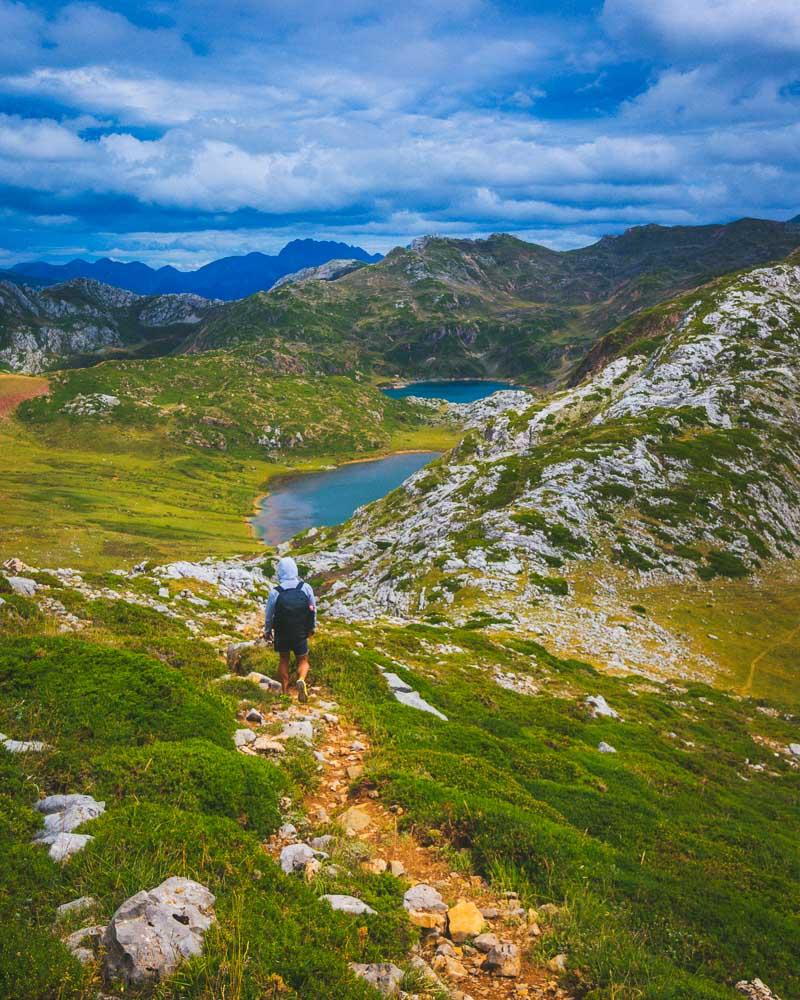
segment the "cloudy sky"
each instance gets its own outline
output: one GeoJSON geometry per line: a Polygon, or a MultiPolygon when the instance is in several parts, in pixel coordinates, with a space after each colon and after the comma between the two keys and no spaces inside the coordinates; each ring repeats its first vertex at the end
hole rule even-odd
{"type": "Polygon", "coordinates": [[[503,230],[559,248],[571,248],[639,223],[692,224],[752,216],[786,219],[800,212],[800,2],[793,0],[404,0],[400,4],[363,0],[154,0],[65,3],[0,0],[0,266],[19,260],[109,256],[194,267],[216,257],[257,249],[273,252],[293,237],[337,238],[382,251],[426,232],[475,236],[503,230]]]}

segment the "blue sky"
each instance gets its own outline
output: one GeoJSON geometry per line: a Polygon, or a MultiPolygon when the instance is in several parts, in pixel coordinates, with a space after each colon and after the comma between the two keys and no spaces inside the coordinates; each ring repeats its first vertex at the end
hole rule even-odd
{"type": "Polygon", "coordinates": [[[337,238],[382,251],[424,233],[476,236],[504,230],[558,248],[574,247],[640,223],[691,224],[754,216],[785,219],[800,212],[800,4],[797,0],[505,0],[405,0],[400,4],[359,0],[267,0],[62,3],[0,1],[0,267],[18,260],[108,256],[191,268],[216,257],[258,249],[272,253],[293,237],[337,238]]]}

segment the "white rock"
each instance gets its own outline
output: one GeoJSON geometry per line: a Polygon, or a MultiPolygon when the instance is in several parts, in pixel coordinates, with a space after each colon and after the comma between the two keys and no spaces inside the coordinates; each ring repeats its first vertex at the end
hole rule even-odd
{"type": "Polygon", "coordinates": [[[314,735],[312,723],[306,720],[287,722],[284,726],[282,731],[276,738],[280,740],[285,740],[295,738],[311,743],[314,735]]]}
{"type": "Polygon", "coordinates": [[[241,729],[237,729],[232,736],[236,747],[239,748],[255,742],[257,735],[254,731],[246,728],[241,729]]]}
{"type": "Polygon", "coordinates": [[[600,717],[619,718],[618,713],[610,707],[602,695],[587,696],[586,702],[590,707],[593,716],[600,717]]]}
{"type": "Polygon", "coordinates": [[[429,713],[444,721],[448,721],[445,715],[426,701],[415,691],[394,691],[394,695],[397,700],[408,707],[429,713]]]}
{"type": "Polygon", "coordinates": [[[609,754],[613,754],[617,753],[616,749],[605,741],[601,741],[598,745],[598,751],[602,753],[609,754]]]}
{"type": "Polygon", "coordinates": [[[376,990],[384,996],[396,996],[400,990],[400,985],[404,977],[403,970],[391,963],[372,963],[368,964],[358,963],[350,963],[350,967],[356,975],[365,980],[376,990]]]}
{"type": "Polygon", "coordinates": [[[409,684],[401,679],[396,673],[390,672],[384,672],[383,676],[389,687],[392,691],[410,692],[414,689],[409,684]]]}
{"type": "Polygon", "coordinates": [[[62,919],[69,914],[96,907],[97,903],[93,897],[86,896],[82,896],[59,905],[56,909],[56,920],[62,919]]]}
{"type": "Polygon", "coordinates": [[[355,915],[370,914],[376,914],[375,910],[356,897],[348,895],[336,894],[326,894],[320,897],[320,898],[326,901],[335,910],[355,915]]]}
{"type": "Polygon", "coordinates": [[[800,744],[796,743],[791,743],[793,744],[789,744],[788,750],[793,756],[800,757],[800,744]]]}
{"type": "Polygon", "coordinates": [[[48,853],[51,859],[56,862],[60,862],[64,861],[81,850],[94,838],[91,835],[70,833],[59,833],[53,836],[52,841],[45,841],[50,844],[48,853]]]}
{"type": "Polygon", "coordinates": [[[406,910],[428,912],[446,912],[448,907],[437,890],[433,886],[423,883],[418,883],[406,891],[403,898],[403,905],[406,910]]]}
{"type": "Polygon", "coordinates": [[[6,578],[11,587],[12,591],[17,595],[30,598],[34,596],[38,587],[37,583],[32,579],[16,576],[12,576],[6,578]]]}

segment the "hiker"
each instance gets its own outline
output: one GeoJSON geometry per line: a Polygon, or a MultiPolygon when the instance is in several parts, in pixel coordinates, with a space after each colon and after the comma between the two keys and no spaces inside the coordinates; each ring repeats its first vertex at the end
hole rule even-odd
{"type": "Polygon", "coordinates": [[[274,642],[274,648],[279,654],[279,675],[284,695],[289,693],[289,665],[290,653],[294,652],[298,676],[296,683],[299,702],[306,703],[308,699],[306,679],[309,670],[308,647],[308,638],[314,634],[316,622],[316,605],[314,593],[310,585],[299,579],[297,565],[292,557],[282,557],[277,568],[278,584],[271,590],[266,604],[264,637],[269,642],[274,642]]]}

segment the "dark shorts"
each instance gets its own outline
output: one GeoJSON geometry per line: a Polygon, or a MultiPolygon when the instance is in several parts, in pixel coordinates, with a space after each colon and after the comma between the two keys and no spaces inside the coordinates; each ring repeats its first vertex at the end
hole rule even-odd
{"type": "Polygon", "coordinates": [[[279,653],[294,653],[296,657],[307,656],[309,649],[307,638],[299,639],[286,638],[276,635],[274,639],[274,649],[279,653]]]}

